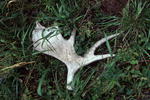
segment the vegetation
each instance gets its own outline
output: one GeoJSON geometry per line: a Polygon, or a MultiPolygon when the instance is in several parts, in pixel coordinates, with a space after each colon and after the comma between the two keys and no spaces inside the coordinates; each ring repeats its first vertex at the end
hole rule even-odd
{"type": "Polygon", "coordinates": [[[118,14],[114,13],[106,13],[102,10],[103,0],[1,0],[0,3],[0,100],[149,100],[150,98],[150,27],[150,0],[129,0],[125,7],[118,12],[118,14]],[[98,61],[80,70],[76,74],[74,85],[75,83],[75,91],[70,91],[66,90],[66,75],[67,69],[63,63],[56,59],[46,55],[38,53],[32,49],[32,44],[31,37],[32,31],[35,25],[35,21],[40,21],[46,27],[56,24],[61,28],[63,36],[67,38],[74,27],[77,29],[77,33],[75,46],[77,53],[81,55],[96,41],[105,36],[116,33],[121,33],[120,36],[115,39],[108,42],[100,48],[98,48],[96,54],[100,51],[104,53],[113,52],[117,55],[114,58],[98,61]]]}

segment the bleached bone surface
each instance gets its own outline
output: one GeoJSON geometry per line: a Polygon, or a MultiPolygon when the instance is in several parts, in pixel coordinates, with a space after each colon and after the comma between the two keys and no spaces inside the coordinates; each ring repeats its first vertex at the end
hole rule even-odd
{"type": "Polygon", "coordinates": [[[36,22],[36,26],[32,33],[32,37],[33,45],[34,49],[43,53],[54,57],[58,59],[64,63],[67,67],[68,71],[67,78],[67,88],[68,90],[72,90],[73,88],[71,85],[71,83],[73,80],[74,75],[78,69],[91,63],[95,61],[107,58],[114,56],[114,54],[112,54],[94,55],[94,53],[97,47],[104,43],[108,40],[120,34],[117,34],[111,35],[96,42],[89,50],[84,56],[79,56],[75,51],[74,45],[76,30],[74,29],[71,34],[70,38],[68,40],[64,39],[59,30],[58,26],[55,26],[46,28],[40,24],[41,23],[36,22]]]}

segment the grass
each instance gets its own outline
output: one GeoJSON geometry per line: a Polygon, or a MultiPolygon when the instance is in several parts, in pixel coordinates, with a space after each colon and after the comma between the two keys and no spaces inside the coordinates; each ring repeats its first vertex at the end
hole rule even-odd
{"type": "Polygon", "coordinates": [[[150,52],[149,54],[150,48],[150,1],[146,0],[130,0],[120,14],[120,16],[116,15],[106,14],[101,11],[101,6],[102,0],[95,0],[94,2],[91,0],[33,0],[2,0],[0,3],[0,100],[146,100],[150,99],[150,52]],[[114,58],[96,62],[85,67],[76,73],[74,84],[76,88],[74,91],[70,91],[66,90],[66,74],[67,70],[64,64],[56,59],[36,52],[32,50],[31,34],[37,20],[43,24],[41,25],[50,26],[56,23],[61,29],[64,37],[68,38],[72,29],[77,27],[78,31],[75,47],[78,54],[82,55],[86,50],[100,38],[117,32],[122,34],[114,40],[111,40],[101,47],[97,49],[96,54],[99,54],[100,51],[104,53],[109,52],[115,52],[116,56],[114,58]],[[28,63],[34,61],[36,62],[15,68],[10,66],[24,62],[28,63]]]}

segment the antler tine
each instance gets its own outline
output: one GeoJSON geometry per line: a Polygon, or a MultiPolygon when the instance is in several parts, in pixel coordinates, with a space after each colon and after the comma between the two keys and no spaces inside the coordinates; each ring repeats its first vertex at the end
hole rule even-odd
{"type": "Polygon", "coordinates": [[[103,38],[95,43],[89,50],[85,55],[85,56],[90,55],[94,55],[94,53],[97,47],[98,47],[104,43],[108,40],[113,39],[111,38],[115,37],[119,35],[119,32],[118,34],[114,34],[107,37],[103,38]]]}
{"type": "Polygon", "coordinates": [[[107,58],[115,56],[115,54],[105,54],[101,55],[97,55],[89,56],[84,58],[83,66],[85,66],[93,62],[107,58]]]}
{"type": "Polygon", "coordinates": [[[45,28],[45,27],[41,25],[37,20],[36,23],[36,27],[34,28],[41,29],[45,28]]]}
{"type": "Polygon", "coordinates": [[[71,33],[71,35],[69,39],[69,42],[73,44],[74,46],[76,32],[76,31],[75,27],[71,33]]]}

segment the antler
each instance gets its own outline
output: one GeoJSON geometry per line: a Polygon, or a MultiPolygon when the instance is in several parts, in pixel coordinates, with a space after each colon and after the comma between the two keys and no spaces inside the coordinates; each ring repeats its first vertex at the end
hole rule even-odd
{"type": "Polygon", "coordinates": [[[71,85],[71,83],[73,80],[74,75],[78,69],[91,63],[95,61],[115,56],[114,54],[110,55],[112,54],[94,55],[94,53],[97,47],[104,43],[108,40],[119,35],[120,34],[117,34],[111,35],[96,42],[83,57],[76,54],[74,46],[76,30],[74,29],[71,34],[70,38],[67,40],[65,40],[59,31],[59,28],[56,26],[46,28],[39,23],[37,21],[36,25],[35,29],[34,29],[32,34],[32,38],[34,49],[43,53],[54,57],[58,59],[64,63],[67,67],[68,71],[67,78],[67,88],[68,90],[72,90],[73,88],[71,85]]]}

